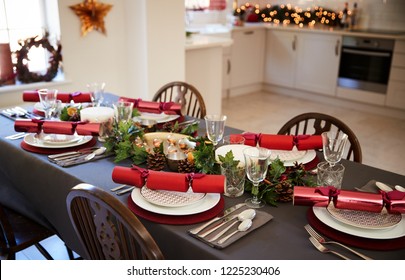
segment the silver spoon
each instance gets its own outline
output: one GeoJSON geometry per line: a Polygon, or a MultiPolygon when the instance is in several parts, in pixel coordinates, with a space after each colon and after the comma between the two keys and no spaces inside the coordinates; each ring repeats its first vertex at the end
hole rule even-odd
{"type": "Polygon", "coordinates": [[[392,191],[393,189],[387,185],[381,182],[377,182],[375,183],[377,187],[383,191],[388,192],[392,191]]]}
{"type": "Polygon", "coordinates": [[[405,192],[405,188],[399,185],[397,185],[396,184],[395,189],[402,192],[405,192]]]}
{"type": "Polygon", "coordinates": [[[252,221],[251,219],[247,219],[240,223],[241,224],[237,227],[239,228],[228,235],[218,241],[218,244],[222,244],[228,240],[228,239],[234,235],[239,232],[243,232],[248,230],[252,225],[252,221]]]}
{"type": "Polygon", "coordinates": [[[231,220],[237,218],[237,221],[235,221],[227,227],[210,239],[207,241],[212,242],[214,241],[220,237],[225,233],[233,226],[240,221],[241,222],[248,219],[253,219],[256,215],[256,211],[253,209],[248,209],[243,211],[237,215],[233,216],[231,220]]]}
{"type": "Polygon", "coordinates": [[[84,160],[87,161],[88,161],[94,158],[95,156],[103,154],[106,150],[106,147],[101,147],[99,148],[85,157],[84,160]]]}

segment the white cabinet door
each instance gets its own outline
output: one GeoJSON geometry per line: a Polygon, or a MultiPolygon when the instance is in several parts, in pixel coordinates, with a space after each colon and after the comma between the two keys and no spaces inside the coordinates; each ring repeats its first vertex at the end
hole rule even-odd
{"type": "Polygon", "coordinates": [[[249,30],[233,30],[232,33],[233,44],[231,50],[231,65],[230,80],[231,88],[241,87],[263,82],[264,53],[265,39],[265,29],[251,29],[249,30]]]}
{"type": "Polygon", "coordinates": [[[301,89],[322,94],[334,96],[336,92],[340,55],[341,36],[337,35],[315,34],[305,33],[299,34],[297,46],[297,62],[295,88],[301,89]]]}
{"type": "Polygon", "coordinates": [[[271,30],[267,30],[266,47],[265,71],[264,78],[266,83],[289,87],[294,87],[297,55],[296,49],[297,43],[297,34],[294,32],[271,30]]]}

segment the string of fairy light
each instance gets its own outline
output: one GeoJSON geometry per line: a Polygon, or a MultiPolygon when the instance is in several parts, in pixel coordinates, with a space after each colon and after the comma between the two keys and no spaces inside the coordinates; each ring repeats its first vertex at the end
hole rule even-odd
{"type": "Polygon", "coordinates": [[[257,4],[246,3],[238,7],[234,7],[234,15],[243,18],[248,11],[253,11],[257,16],[257,21],[261,21],[267,23],[282,24],[286,25],[293,24],[303,27],[304,25],[313,26],[317,23],[319,23],[330,26],[338,26],[343,16],[343,11],[336,12],[329,9],[317,6],[310,8],[303,9],[297,6],[293,7],[291,4],[273,5],[268,4],[262,8],[257,4]]]}

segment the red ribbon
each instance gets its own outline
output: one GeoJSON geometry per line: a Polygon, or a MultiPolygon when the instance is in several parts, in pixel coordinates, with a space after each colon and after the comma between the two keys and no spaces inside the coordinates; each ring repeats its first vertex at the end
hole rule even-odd
{"type": "Polygon", "coordinates": [[[135,165],[131,165],[133,166],[131,168],[140,172],[142,178],[146,179],[149,175],[149,170],[145,169],[135,165]]]}
{"type": "Polygon", "coordinates": [[[340,190],[332,186],[324,186],[326,187],[321,187],[316,189],[315,192],[316,192],[324,196],[328,196],[330,201],[332,200],[335,201],[340,193],[340,190]]]}
{"type": "Polygon", "coordinates": [[[261,136],[261,133],[258,134],[250,132],[247,132],[242,134],[242,135],[245,139],[245,144],[251,146],[256,146],[261,136]]]}
{"type": "Polygon", "coordinates": [[[195,174],[197,173],[188,173],[185,178],[187,183],[191,186],[192,182],[194,179],[198,179],[204,177],[205,175],[206,174],[199,173],[195,174]]]}

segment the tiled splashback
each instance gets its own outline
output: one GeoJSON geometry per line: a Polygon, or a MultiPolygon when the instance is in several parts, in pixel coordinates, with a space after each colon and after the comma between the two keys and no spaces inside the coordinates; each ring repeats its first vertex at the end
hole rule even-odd
{"type": "MultiPolygon", "coordinates": [[[[272,5],[289,4],[303,8],[319,6],[337,11],[341,11],[343,9],[345,1],[349,3],[349,9],[353,9],[353,4],[357,1],[359,14],[359,27],[364,28],[384,29],[395,30],[405,30],[405,0],[238,0],[239,5],[244,4],[248,2],[252,4],[259,4],[261,7],[265,7],[267,3],[272,5]]],[[[217,12],[204,13],[199,15],[195,14],[193,17],[195,23],[202,23],[205,21],[209,23],[215,22],[220,23],[226,23],[226,12],[217,12]]],[[[228,0],[228,3],[232,4],[233,0],[228,0]]]]}

